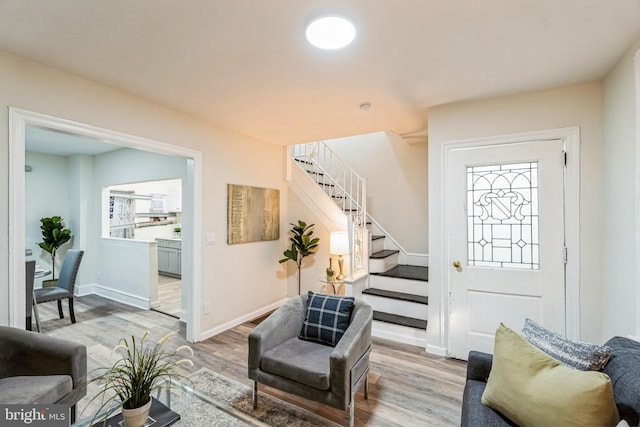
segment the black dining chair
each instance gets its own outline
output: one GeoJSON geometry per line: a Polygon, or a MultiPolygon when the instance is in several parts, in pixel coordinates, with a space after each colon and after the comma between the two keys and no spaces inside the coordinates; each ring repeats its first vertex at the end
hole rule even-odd
{"type": "Polygon", "coordinates": [[[66,254],[62,264],[56,287],[47,287],[34,290],[36,303],[43,303],[57,300],[60,319],[64,318],[62,307],[62,299],[69,299],[69,310],[72,323],[76,323],[73,301],[75,284],[78,271],[84,252],[83,250],[69,249],[66,254]]]}
{"type": "Polygon", "coordinates": [[[26,330],[32,330],[32,318],[34,302],[34,288],[34,280],[36,265],[36,260],[30,260],[25,262],[25,299],[26,305],[25,309],[26,319],[26,330]]]}

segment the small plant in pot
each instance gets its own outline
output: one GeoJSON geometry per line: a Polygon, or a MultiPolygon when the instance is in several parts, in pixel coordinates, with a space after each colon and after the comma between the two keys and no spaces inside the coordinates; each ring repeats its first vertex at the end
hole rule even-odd
{"type": "Polygon", "coordinates": [[[43,281],[43,286],[56,286],[57,281],[55,275],[55,263],[57,251],[61,246],[70,240],[71,236],[71,230],[65,227],[63,219],[59,216],[41,218],[41,227],[43,241],[38,244],[44,250],[50,254],[52,265],[52,279],[50,280],[43,281]]]}
{"type": "Polygon", "coordinates": [[[308,225],[303,221],[299,220],[297,224],[291,223],[292,227],[291,232],[293,235],[290,239],[291,245],[290,249],[285,250],[283,254],[286,257],[278,261],[280,264],[290,260],[296,263],[298,271],[298,295],[301,291],[301,274],[302,260],[306,257],[315,253],[315,250],[318,246],[319,238],[313,238],[313,230],[311,230],[315,224],[308,225]]]}
{"type": "Polygon", "coordinates": [[[184,351],[193,356],[193,350],[187,345],[180,346],[175,351],[165,351],[163,346],[175,332],[168,334],[153,345],[144,343],[149,333],[148,330],[139,341],[132,335],[130,340],[122,338],[111,353],[118,353],[121,357],[110,367],[96,369],[91,372],[100,372],[98,376],[88,382],[103,382],[102,391],[92,398],[90,403],[99,398],[101,405],[97,413],[106,408],[110,409],[104,416],[105,423],[110,414],[120,406],[110,405],[115,401],[121,404],[124,423],[125,427],[141,427],[147,420],[152,401],[151,396],[153,392],[163,388],[171,388],[171,378],[185,378],[173,370],[183,364],[193,366],[193,362],[189,358],[184,358],[179,354],[184,351]]]}

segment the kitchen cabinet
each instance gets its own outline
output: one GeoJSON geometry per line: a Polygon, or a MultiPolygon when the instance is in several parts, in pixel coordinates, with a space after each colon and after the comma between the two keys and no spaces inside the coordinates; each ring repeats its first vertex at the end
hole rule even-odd
{"type": "Polygon", "coordinates": [[[157,238],[158,246],[158,270],[161,274],[179,278],[181,278],[181,240],[175,239],[163,239],[157,238]]]}

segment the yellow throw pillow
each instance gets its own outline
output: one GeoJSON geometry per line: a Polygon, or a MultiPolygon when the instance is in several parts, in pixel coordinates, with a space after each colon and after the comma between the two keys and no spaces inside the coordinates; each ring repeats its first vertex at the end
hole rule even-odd
{"type": "Polygon", "coordinates": [[[501,324],[496,333],[492,368],[482,398],[482,403],[500,412],[521,427],[540,426],[615,426],[619,420],[610,379],[606,374],[592,371],[581,371],[565,366],[530,344],[511,329],[501,324]]]}

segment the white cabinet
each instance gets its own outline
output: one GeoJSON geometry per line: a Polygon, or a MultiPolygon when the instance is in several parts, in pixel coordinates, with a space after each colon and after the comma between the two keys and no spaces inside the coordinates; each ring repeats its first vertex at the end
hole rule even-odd
{"type": "Polygon", "coordinates": [[[180,278],[181,276],[181,241],[173,239],[156,239],[158,243],[158,267],[159,273],[180,278]]]}

